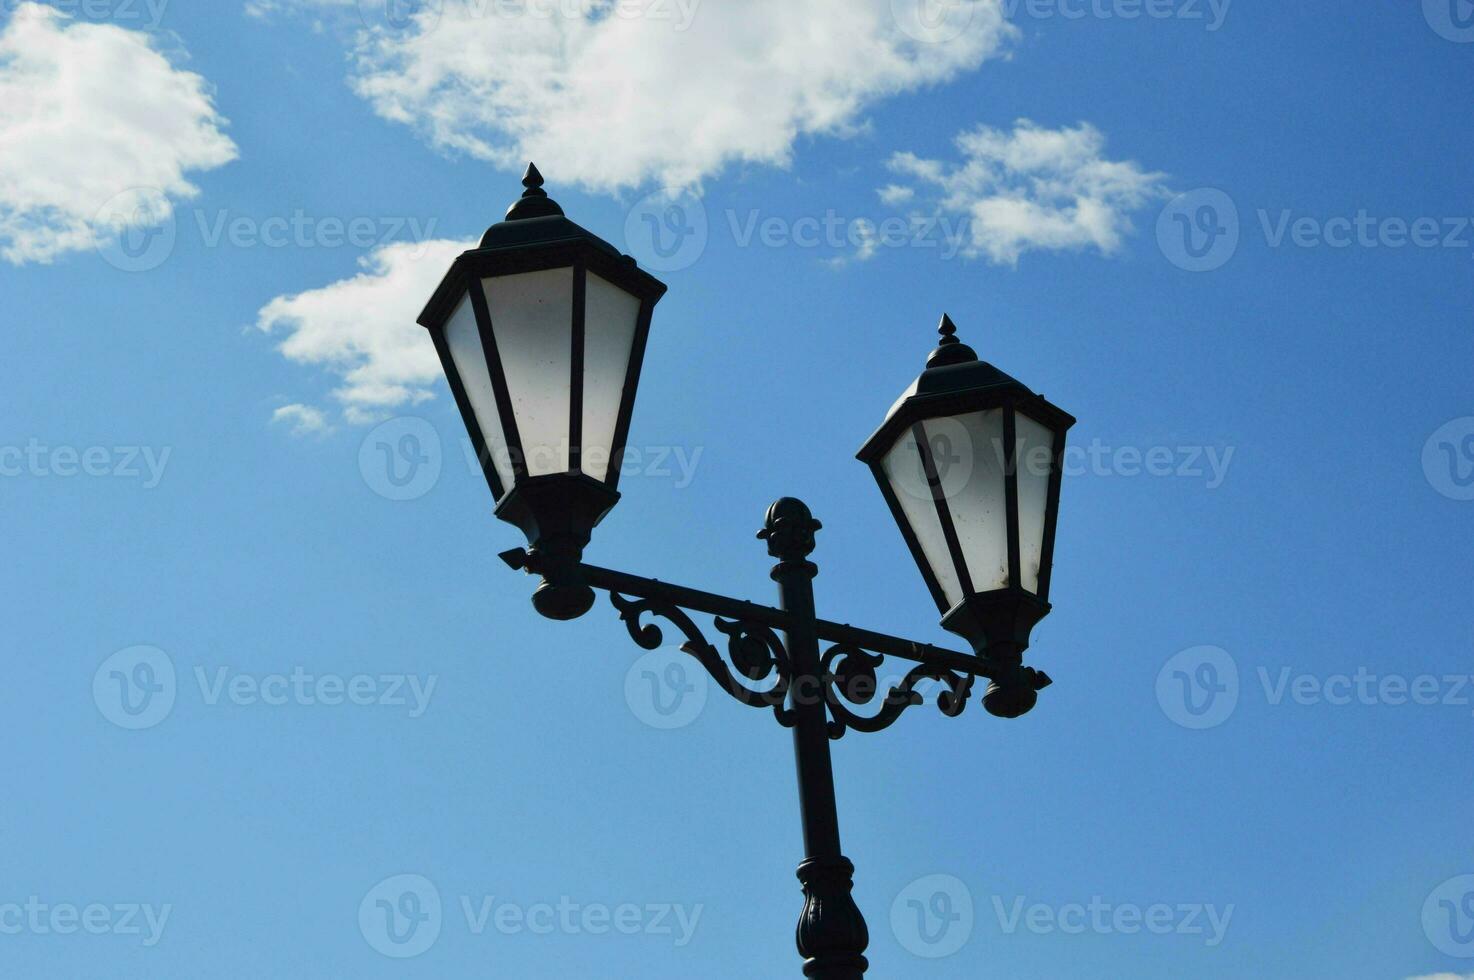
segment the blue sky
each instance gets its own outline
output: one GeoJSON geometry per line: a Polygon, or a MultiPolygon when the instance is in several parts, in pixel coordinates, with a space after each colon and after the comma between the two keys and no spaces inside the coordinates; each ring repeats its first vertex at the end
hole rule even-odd
{"type": "Polygon", "coordinates": [[[656,688],[673,656],[643,660],[607,603],[566,626],[538,618],[496,552],[520,544],[465,458],[463,429],[415,315],[452,256],[505,210],[531,157],[571,217],[636,255],[671,287],[657,311],[630,442],[640,461],[587,554],[596,563],[770,602],[769,561],[753,534],[775,496],[801,495],[819,516],[820,613],[934,643],[950,641],[856,450],[922,365],[944,310],[980,353],[1078,417],[1058,536],[1052,612],[1029,654],[1057,682],[1016,722],[916,708],[888,731],[834,743],[841,820],[876,977],[1410,978],[1474,976],[1474,854],[1469,827],[1474,630],[1468,599],[1474,502],[1474,197],[1473,8],[1464,0],[1367,4],[1072,0],[915,6],[909,0],[524,6],[457,0],[419,8],[304,0],[104,0],[0,10],[0,365],[0,471],[11,682],[0,688],[9,792],[0,816],[0,974],[31,977],[792,977],[800,842],[789,733],[689,672],[684,700],[656,688]],[[377,447],[415,436],[428,459],[406,482],[377,447]]]}

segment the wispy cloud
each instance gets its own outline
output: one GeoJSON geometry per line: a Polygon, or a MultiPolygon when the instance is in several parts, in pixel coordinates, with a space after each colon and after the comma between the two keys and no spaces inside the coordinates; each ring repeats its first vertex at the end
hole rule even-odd
{"type": "MultiPolygon", "coordinates": [[[[289,361],[322,368],[338,380],[329,395],[340,405],[345,422],[360,424],[377,420],[393,409],[432,398],[430,388],[442,374],[430,337],[414,321],[456,255],[476,244],[468,241],[435,240],[426,242],[401,242],[382,246],[360,259],[362,273],[315,289],[275,298],[259,310],[256,327],[266,333],[284,335],[278,349],[289,361]]],[[[319,410],[295,404],[278,409],[273,420],[299,424],[319,410]]]]}
{"type": "Polygon", "coordinates": [[[292,434],[297,436],[324,435],[332,431],[326,415],[322,410],[315,407],[298,403],[280,406],[273,413],[271,422],[289,425],[292,434]]]}
{"type": "MultiPolygon", "coordinates": [[[[982,257],[999,264],[1014,265],[1025,251],[1093,248],[1105,256],[1116,253],[1132,227],[1129,213],[1167,194],[1164,174],[1146,171],[1132,161],[1114,161],[1104,158],[1106,136],[1086,122],[1072,128],[1045,129],[1024,118],[1010,132],[983,126],[962,133],[954,140],[961,157],[959,163],[923,158],[909,152],[896,153],[889,161],[889,170],[910,179],[931,195],[935,208],[966,220],[969,232],[963,254],[982,257]]],[[[893,184],[879,190],[883,201],[909,201],[905,185],[893,184]]]]}
{"type": "Polygon", "coordinates": [[[236,145],[220,130],[226,121],[215,110],[209,86],[201,75],[178,69],[153,44],[148,34],[113,25],[75,21],[50,6],[28,2],[18,5],[0,32],[0,256],[11,263],[50,262],[63,253],[90,248],[127,227],[153,225],[172,214],[174,200],[194,198],[199,190],[184,175],[221,166],[237,157],[236,145]]]}
{"type": "MultiPolygon", "coordinates": [[[[945,33],[932,35],[916,28],[917,13],[898,0],[775,0],[514,4],[485,0],[449,0],[428,4],[403,23],[356,30],[352,85],[383,118],[413,127],[434,147],[516,169],[532,158],[555,180],[606,192],[653,183],[672,189],[691,187],[735,164],[787,165],[800,137],[845,136],[863,130],[865,110],[884,99],[953,78],[1002,53],[1017,31],[1005,18],[1000,0],[957,0],[948,7],[945,33]]],[[[326,11],[342,5],[333,0],[296,0],[295,7],[326,11]]]]}
{"type": "Polygon", "coordinates": [[[888,206],[895,207],[906,204],[915,198],[915,188],[894,184],[889,184],[878,189],[877,193],[882,203],[888,206]]]}

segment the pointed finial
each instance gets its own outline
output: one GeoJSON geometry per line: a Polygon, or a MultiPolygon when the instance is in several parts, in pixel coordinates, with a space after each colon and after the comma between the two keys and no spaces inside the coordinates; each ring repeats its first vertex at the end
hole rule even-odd
{"type": "Polygon", "coordinates": [[[524,196],[546,196],[546,192],[541,190],[544,180],[535,164],[530,161],[522,179],[522,183],[525,189],[524,196]]]}
{"type": "Polygon", "coordinates": [[[974,350],[956,338],[957,328],[949,315],[944,313],[938,327],[938,332],[942,337],[938,346],[927,359],[928,369],[975,361],[978,359],[974,350]]]}
{"type": "Polygon", "coordinates": [[[521,197],[506,213],[506,220],[516,220],[564,215],[562,208],[549,198],[543,187],[544,179],[534,163],[529,162],[521,182],[525,189],[521,197]]]}
{"type": "Polygon", "coordinates": [[[960,343],[956,336],[957,329],[949,315],[944,313],[942,316],[938,329],[938,333],[944,338],[940,341],[940,345],[947,345],[960,343]]]}

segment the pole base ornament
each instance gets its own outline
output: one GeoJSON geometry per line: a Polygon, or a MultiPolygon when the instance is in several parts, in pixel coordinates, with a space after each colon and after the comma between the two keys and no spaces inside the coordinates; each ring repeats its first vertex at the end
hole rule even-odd
{"type": "Polygon", "coordinates": [[[834,859],[810,858],[799,865],[797,875],[803,887],[805,903],[797,929],[797,947],[804,960],[803,974],[814,980],[861,980],[868,966],[864,953],[869,941],[868,928],[851,894],[854,866],[847,858],[834,859]]]}

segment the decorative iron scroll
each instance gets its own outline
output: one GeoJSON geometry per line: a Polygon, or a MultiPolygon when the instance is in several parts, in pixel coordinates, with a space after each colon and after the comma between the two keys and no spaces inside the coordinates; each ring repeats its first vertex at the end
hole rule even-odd
{"type": "Polygon", "coordinates": [[[830,739],[840,739],[849,727],[862,732],[876,732],[889,727],[908,708],[925,702],[916,687],[922,680],[937,680],[947,686],[937,698],[938,708],[949,717],[956,717],[965,709],[975,677],[932,664],[919,664],[909,671],[899,685],[893,687],[885,694],[879,712],[869,716],[858,714],[849,705],[869,705],[880,692],[876,670],[884,661],[884,655],[872,653],[852,645],[838,644],[827,649],[821,661],[825,699],[831,715],[828,728],[830,739]]]}
{"type": "MultiPolygon", "coordinates": [[[[680,649],[695,658],[715,681],[736,700],[751,707],[771,708],[780,724],[791,728],[795,719],[787,701],[794,684],[794,671],[786,648],[774,629],[761,624],[713,615],[715,628],[727,637],[726,657],[709,641],[688,613],[671,601],[657,598],[632,598],[612,590],[609,597],[634,642],[645,650],[656,650],[664,641],[663,629],[654,622],[642,621],[645,616],[667,620],[685,637],[680,649]],[[772,680],[770,685],[759,690],[748,684],[772,680]]],[[[888,692],[880,692],[877,671],[886,657],[849,644],[835,644],[822,655],[820,684],[829,716],[828,737],[839,740],[846,731],[877,732],[890,726],[906,709],[925,702],[917,686],[931,679],[944,685],[937,698],[938,709],[951,718],[961,714],[971,693],[976,676],[933,664],[917,664],[888,692]],[[873,704],[880,695],[880,709],[872,715],[861,714],[853,707],[873,704]]],[[[799,695],[815,696],[801,689],[799,695]]]]}
{"type": "Polygon", "coordinates": [[[683,633],[685,640],[679,649],[695,658],[719,685],[738,701],[751,707],[772,708],[778,721],[789,728],[795,722],[786,703],[792,680],[793,672],[786,648],[773,630],[763,625],[713,616],[715,628],[727,637],[727,660],[723,658],[685,611],[670,602],[649,598],[629,598],[610,590],[610,598],[635,643],[646,650],[658,649],[664,640],[662,629],[653,622],[640,623],[645,614],[667,620],[683,633]],[[752,682],[761,682],[773,677],[772,685],[759,691],[738,680],[738,675],[752,682]]]}

